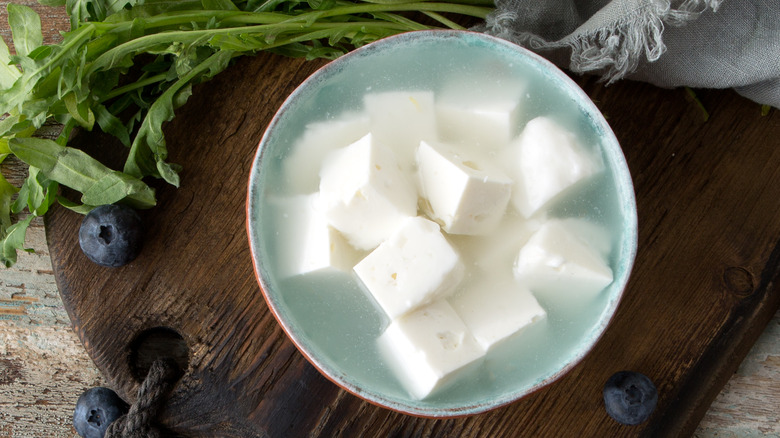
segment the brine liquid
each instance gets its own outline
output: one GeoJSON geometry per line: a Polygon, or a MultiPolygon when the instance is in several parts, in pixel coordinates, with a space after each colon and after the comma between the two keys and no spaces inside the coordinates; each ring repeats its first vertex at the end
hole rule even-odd
{"type": "MultiPolygon", "coordinates": [[[[579,137],[582,144],[603,156],[606,169],[570,191],[546,213],[549,218],[584,218],[613,232],[609,262],[616,280],[624,275],[616,270],[625,245],[624,226],[615,179],[615,167],[621,165],[601,151],[599,128],[573,98],[558,89],[560,79],[544,74],[533,64],[497,62],[496,55],[474,47],[470,64],[457,63],[453,54],[439,48],[420,49],[425,53],[388,53],[388,61],[354,59],[355,64],[365,63],[353,73],[334,73],[326,79],[320,92],[300,97],[294,109],[295,118],[282,117],[277,128],[285,131],[265,154],[264,194],[269,197],[290,195],[283,163],[308,123],[335,119],[347,112],[360,111],[364,93],[403,90],[432,90],[436,93],[449,76],[461,79],[465,90],[484,87],[495,89],[521,78],[527,85],[519,127],[535,116],[550,116],[579,137]],[[406,83],[414,83],[415,87],[401,87],[406,83]],[[442,67],[432,72],[431,64],[442,67]]],[[[403,403],[409,396],[393,373],[382,360],[375,341],[390,322],[352,273],[317,273],[282,279],[275,272],[274,258],[278,247],[273,226],[263,226],[264,280],[276,290],[287,311],[284,317],[305,335],[305,344],[314,355],[323,357],[346,379],[371,391],[395,397],[403,403]]],[[[550,302],[541,297],[537,300],[547,312],[546,319],[527,328],[490,351],[481,366],[458,378],[456,383],[415,404],[458,407],[469,401],[477,403],[498,393],[512,399],[513,392],[549,378],[574,356],[581,354],[584,344],[597,335],[613,296],[610,289],[618,286],[613,282],[597,299],[578,303],[550,302]]],[[[262,211],[262,223],[272,224],[273,211],[262,211]]]]}

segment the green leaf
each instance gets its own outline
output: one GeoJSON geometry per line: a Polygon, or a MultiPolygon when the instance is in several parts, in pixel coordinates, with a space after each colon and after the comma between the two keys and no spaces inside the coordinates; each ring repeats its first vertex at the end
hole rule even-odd
{"type": "Polygon", "coordinates": [[[127,129],[120,119],[113,115],[104,105],[101,104],[96,106],[95,110],[96,120],[102,131],[112,135],[120,140],[122,144],[129,147],[131,143],[129,133],[127,129]]]}
{"type": "Polygon", "coordinates": [[[702,120],[705,122],[709,120],[709,114],[708,112],[698,97],[693,89],[689,87],[683,87],[686,93],[688,98],[697,106],[701,113],[702,120]]]}
{"type": "Polygon", "coordinates": [[[265,40],[261,40],[245,34],[239,35],[216,35],[209,40],[210,45],[219,49],[240,52],[251,52],[262,48],[268,45],[265,40]]]}
{"type": "MultiPolygon", "coordinates": [[[[55,77],[55,94],[50,94],[43,97],[33,92],[40,79],[47,81],[53,71],[72,65],[73,61],[69,54],[76,55],[77,48],[94,34],[95,28],[91,24],[65,34],[62,44],[53,49],[50,56],[41,60],[34,60],[25,56],[12,56],[11,60],[22,65],[23,75],[9,88],[0,93],[0,113],[6,112],[21,111],[38,126],[44,122],[51,105],[59,103],[59,98],[64,92],[59,94],[60,80],[55,77]],[[35,100],[30,100],[31,96],[35,100]]],[[[66,68],[59,76],[66,78],[73,74],[70,68],[66,68]]]]}
{"type": "Polygon", "coordinates": [[[21,212],[27,206],[28,200],[30,197],[30,184],[27,183],[27,178],[24,182],[18,191],[18,195],[15,201],[11,204],[10,209],[11,213],[17,214],[21,212]]]}
{"type": "Polygon", "coordinates": [[[75,93],[71,92],[62,97],[69,114],[84,128],[88,130],[91,130],[95,122],[95,118],[94,114],[85,101],[78,102],[75,93]]]}
{"type": "Polygon", "coordinates": [[[27,55],[29,58],[36,61],[44,59],[51,55],[54,50],[52,46],[39,46],[27,55]]]}
{"type": "Polygon", "coordinates": [[[21,73],[17,67],[11,64],[9,49],[4,39],[0,38],[0,89],[4,90],[10,88],[21,75],[21,73]]]}
{"type": "Polygon", "coordinates": [[[128,6],[132,4],[130,8],[117,9],[112,7],[111,9],[116,11],[106,17],[105,22],[110,23],[116,23],[129,22],[136,18],[147,18],[166,13],[178,11],[186,11],[202,9],[201,0],[147,0],[143,1],[138,1],[128,2],[128,6]]]}
{"type": "Polygon", "coordinates": [[[10,210],[14,213],[20,213],[26,206],[29,212],[37,216],[41,216],[45,215],[49,208],[54,202],[58,188],[58,184],[42,175],[37,168],[30,166],[29,173],[18,193],[18,197],[12,205],[10,210]]]}
{"type": "Polygon", "coordinates": [[[34,10],[26,6],[13,3],[9,3],[7,7],[9,28],[11,28],[14,45],[17,55],[26,56],[41,45],[43,41],[40,18],[34,10]]]}
{"type": "Polygon", "coordinates": [[[88,195],[88,199],[81,202],[92,205],[110,204],[123,200],[138,208],[149,208],[156,204],[154,191],[139,179],[108,168],[81,150],[62,146],[51,140],[36,138],[16,138],[9,141],[10,150],[20,159],[32,167],[36,167],[49,179],[88,195]],[[102,194],[97,192],[111,188],[102,194]]]}
{"type": "Polygon", "coordinates": [[[4,235],[6,229],[8,229],[11,225],[10,213],[11,209],[12,198],[19,190],[11,184],[0,173],[0,236],[4,235]]]}
{"type": "Polygon", "coordinates": [[[81,202],[85,204],[94,206],[114,203],[124,199],[129,195],[143,190],[145,184],[139,180],[124,173],[112,171],[105,174],[87,189],[83,191],[81,202]]]}
{"type": "Polygon", "coordinates": [[[28,176],[25,180],[19,192],[19,196],[14,204],[13,211],[15,213],[20,213],[26,206],[31,213],[35,211],[38,206],[42,205],[45,195],[45,189],[37,180],[38,169],[34,167],[30,167],[28,176]]]}
{"type": "Polygon", "coordinates": [[[308,0],[307,2],[312,9],[317,10],[327,10],[331,9],[336,6],[336,0],[308,0]]]}
{"type": "Polygon", "coordinates": [[[232,1],[228,0],[202,0],[203,9],[208,10],[233,10],[238,11],[239,9],[232,1]]]}
{"type": "Polygon", "coordinates": [[[6,233],[0,237],[3,241],[0,241],[0,259],[8,268],[17,262],[17,250],[21,249],[28,252],[32,252],[32,249],[28,249],[24,247],[27,227],[28,228],[34,216],[30,214],[27,218],[12,225],[6,229],[6,233]]]}
{"type": "Polygon", "coordinates": [[[66,4],[66,0],[38,0],[38,3],[45,6],[56,7],[64,6],[66,4]]]}
{"type": "Polygon", "coordinates": [[[104,1],[97,0],[66,0],[66,8],[68,16],[70,17],[71,29],[75,29],[79,27],[79,24],[91,21],[101,21],[105,19],[107,15],[107,10],[104,1]]]}
{"type": "Polygon", "coordinates": [[[5,136],[12,136],[17,133],[26,129],[30,125],[30,121],[23,116],[19,114],[10,115],[0,121],[0,135],[5,136]]]}
{"type": "Polygon", "coordinates": [[[85,204],[81,204],[73,202],[63,197],[59,196],[58,195],[57,200],[59,204],[68,209],[80,214],[86,214],[90,212],[90,211],[96,207],[89,205],[85,204]]]}
{"type": "Polygon", "coordinates": [[[221,50],[202,62],[168,88],[152,105],[144,118],[131,147],[130,153],[125,163],[124,172],[138,178],[146,176],[152,176],[162,178],[170,184],[178,187],[180,182],[179,176],[175,168],[165,162],[167,155],[167,149],[162,126],[166,122],[170,121],[174,116],[174,109],[185,101],[184,97],[188,97],[192,83],[209,78],[226,68],[234,52],[221,50]]]}
{"type": "Polygon", "coordinates": [[[276,10],[278,6],[288,1],[289,0],[249,0],[247,3],[246,10],[256,12],[266,12],[276,10]]]}

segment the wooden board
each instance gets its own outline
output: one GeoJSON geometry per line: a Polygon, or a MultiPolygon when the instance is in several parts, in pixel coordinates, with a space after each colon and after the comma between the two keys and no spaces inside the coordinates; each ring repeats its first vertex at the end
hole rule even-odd
{"type": "MultiPolygon", "coordinates": [[[[573,371],[553,385],[504,408],[467,418],[434,420],[405,416],[364,402],[325,379],[297,352],[267,309],[254,277],[245,230],[245,199],[248,174],[257,143],[279,104],[305,77],[321,64],[263,54],[240,62],[197,90],[166,129],[171,161],[184,165],[181,189],[159,186],[159,206],[142,214],[148,226],[147,243],[139,259],[124,268],[108,269],[91,264],[80,252],[76,238],[81,216],[58,207],[46,219],[48,242],[58,286],[75,331],[100,370],[123,397],[132,401],[139,383],[131,365],[133,343],[143,331],[166,326],[181,335],[189,350],[189,367],[167,405],[162,421],[171,429],[191,436],[500,437],[569,436],[573,429],[583,436],[690,436],[710,404],[780,305],[780,111],[761,116],[759,106],[728,91],[698,92],[710,119],[680,90],[661,90],[648,85],[627,82],[605,87],[588,78],[576,78],[605,114],[623,147],[634,180],[639,212],[639,250],[633,274],[614,321],[592,353],[573,371]],[[609,375],[624,368],[650,375],[660,390],[658,409],[647,423],[632,427],[620,426],[605,414],[600,389],[609,375]]],[[[99,133],[80,133],[71,144],[105,153],[107,161],[122,160],[99,133]]]]}

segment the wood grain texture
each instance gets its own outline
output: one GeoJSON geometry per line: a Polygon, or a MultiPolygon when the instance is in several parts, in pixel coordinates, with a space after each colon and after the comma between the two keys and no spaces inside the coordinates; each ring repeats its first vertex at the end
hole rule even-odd
{"type": "MultiPolygon", "coordinates": [[[[75,237],[80,217],[63,209],[55,209],[47,220],[55,276],[74,327],[97,366],[122,396],[132,400],[138,384],[127,360],[134,338],[151,327],[168,327],[181,334],[191,350],[190,366],[168,405],[164,422],[174,430],[194,436],[464,436],[565,436],[570,430],[582,430],[585,436],[691,436],[710,404],[780,305],[776,284],[780,270],[780,185],[780,149],[764,139],[780,138],[777,111],[761,118],[757,106],[729,92],[704,92],[700,97],[712,116],[705,124],[698,108],[685,100],[683,93],[629,82],[605,88],[589,78],[577,79],[607,117],[623,147],[635,182],[640,221],[639,254],[625,297],[609,330],[586,360],[556,384],[507,407],[469,418],[436,420],[408,417],[376,407],[340,390],[316,372],[285,337],[263,302],[254,278],[244,230],[244,200],[250,163],[261,133],[285,96],[318,65],[264,54],[241,61],[197,92],[166,128],[172,161],[184,165],[182,188],[159,187],[160,206],[143,214],[150,232],[142,256],[128,266],[114,270],[94,266],[79,252],[75,237]],[[604,414],[600,389],[607,377],[621,368],[640,371],[652,377],[661,390],[658,408],[649,422],[633,429],[620,426],[604,414]],[[647,103],[642,111],[636,111],[636,102],[647,103]]],[[[96,154],[106,150],[108,140],[98,134],[82,134],[71,142],[96,154]]]]}
{"type": "MultiPolygon", "coordinates": [[[[14,313],[6,312],[6,306],[0,306],[0,437],[15,438],[42,437],[77,437],[70,420],[78,395],[89,387],[107,384],[72,330],[54,281],[42,221],[33,225],[27,241],[28,246],[36,250],[34,254],[23,253],[14,269],[0,271],[0,300],[13,301],[14,313]]],[[[697,438],[764,438],[780,436],[780,415],[774,407],[780,406],[780,311],[773,318],[742,363],[709,408],[693,436],[697,438]]]]}

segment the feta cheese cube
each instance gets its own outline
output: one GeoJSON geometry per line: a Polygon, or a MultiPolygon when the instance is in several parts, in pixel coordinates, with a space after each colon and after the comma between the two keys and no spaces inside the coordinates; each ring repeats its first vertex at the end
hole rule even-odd
{"type": "Polygon", "coordinates": [[[529,290],[514,279],[508,271],[506,273],[495,275],[476,275],[463,283],[456,294],[447,299],[464,322],[480,345],[487,351],[500,342],[521,331],[528,326],[546,317],[546,313],[529,290]]]}
{"type": "Polygon", "coordinates": [[[521,213],[528,218],[564,191],[602,170],[603,164],[599,156],[585,150],[575,135],[550,118],[541,116],[529,121],[518,138],[510,147],[510,174],[516,182],[512,197],[512,205],[521,213]]]}
{"type": "Polygon", "coordinates": [[[298,195],[274,200],[273,204],[276,210],[276,222],[278,255],[276,259],[280,266],[279,272],[284,276],[292,276],[324,270],[350,271],[364,254],[352,248],[338,231],[329,226],[319,206],[319,195],[315,193],[307,195],[298,195]]]}
{"type": "Polygon", "coordinates": [[[564,222],[552,219],[546,222],[540,228],[519,251],[513,270],[515,277],[529,288],[534,294],[555,295],[566,300],[588,299],[595,296],[613,281],[613,273],[606,260],[598,250],[587,244],[585,240],[574,234],[564,222]]]}
{"type": "Polygon", "coordinates": [[[485,150],[493,150],[507,146],[518,133],[519,121],[524,112],[522,103],[526,88],[525,83],[517,82],[503,83],[499,86],[490,86],[484,82],[484,77],[480,77],[472,86],[466,86],[460,81],[453,85],[444,87],[443,91],[437,95],[436,106],[436,118],[439,138],[443,141],[485,150]]]}
{"type": "Polygon", "coordinates": [[[407,218],[396,232],[369,254],[354,267],[354,271],[376,301],[392,320],[434,300],[450,295],[462,278],[464,268],[459,255],[442,234],[437,224],[422,217],[407,218]]]}
{"type": "Polygon", "coordinates": [[[364,97],[364,104],[370,119],[370,129],[377,142],[392,149],[398,158],[400,164],[403,169],[413,169],[416,149],[421,140],[436,140],[436,123],[434,107],[434,95],[432,91],[393,91],[369,94],[364,97]]]}
{"type": "Polygon", "coordinates": [[[512,272],[513,266],[519,250],[528,240],[533,233],[538,230],[544,220],[536,217],[529,219],[524,218],[515,212],[508,212],[494,230],[489,234],[481,236],[457,235],[448,235],[449,239],[461,255],[465,265],[477,268],[479,272],[498,275],[512,272]]]}
{"type": "Polygon", "coordinates": [[[423,141],[419,146],[417,156],[421,194],[429,203],[433,218],[442,223],[442,228],[450,234],[485,234],[493,230],[504,215],[510,196],[513,182],[500,170],[491,165],[488,160],[441,144],[430,143],[423,141]]]}
{"type": "Polygon", "coordinates": [[[355,142],[369,133],[369,117],[364,114],[347,114],[335,120],[317,122],[307,125],[302,136],[293,145],[289,155],[285,158],[283,163],[286,186],[291,194],[306,194],[318,191],[320,179],[319,171],[325,156],[330,152],[336,149],[345,147],[355,142]]]}
{"type": "Polygon", "coordinates": [[[372,135],[368,134],[356,142],[346,147],[333,151],[325,157],[321,171],[320,194],[326,217],[331,225],[342,233],[355,248],[367,250],[373,249],[395,231],[405,218],[417,216],[417,190],[410,176],[402,172],[392,151],[372,141],[372,135]]]}
{"type": "Polygon", "coordinates": [[[478,364],[484,355],[484,351],[473,337],[464,323],[450,305],[444,300],[439,300],[392,322],[378,339],[379,348],[404,386],[412,396],[421,399],[445,387],[459,374],[469,368],[469,365],[478,364]]]}

